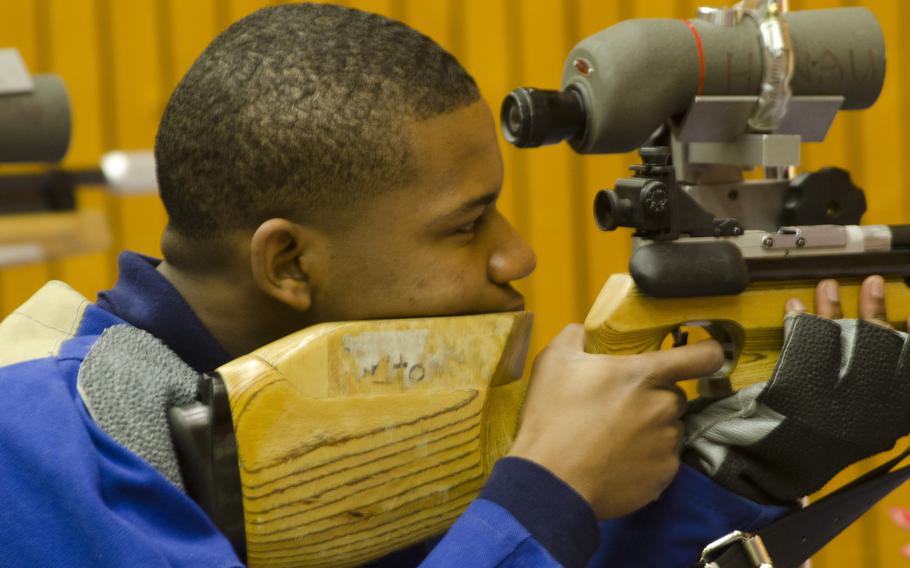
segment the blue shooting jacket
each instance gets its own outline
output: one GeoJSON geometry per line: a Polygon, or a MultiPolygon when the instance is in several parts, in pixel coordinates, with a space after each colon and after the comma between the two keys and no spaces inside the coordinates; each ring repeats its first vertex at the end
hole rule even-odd
{"type": "MultiPolygon", "coordinates": [[[[113,567],[138,566],[234,567],[243,566],[228,542],[197,504],[145,461],[104,433],[90,417],[75,386],[80,365],[105,328],[126,323],[154,334],[198,372],[208,372],[232,359],[173,287],[155,269],[159,261],[129,252],[120,257],[120,277],[114,289],[100,293],[96,304],[85,307],[76,320],[60,326],[61,344],[54,354],[0,367],[0,484],[4,501],[0,511],[0,543],[4,567],[60,566],[113,567]]],[[[401,551],[371,564],[375,566],[536,566],[685,567],[693,563],[706,543],[734,529],[755,530],[784,513],[783,508],[757,505],[724,489],[685,465],[659,500],[628,517],[597,523],[592,509],[576,492],[544,468],[519,458],[500,459],[482,492],[444,536],[430,543],[401,551]]]]}

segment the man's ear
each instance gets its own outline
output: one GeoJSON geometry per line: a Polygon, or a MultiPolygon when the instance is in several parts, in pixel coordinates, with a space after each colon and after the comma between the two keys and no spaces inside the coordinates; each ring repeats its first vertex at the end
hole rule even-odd
{"type": "Polygon", "coordinates": [[[279,301],[299,311],[308,311],[311,307],[314,294],[314,284],[323,262],[325,249],[324,236],[314,229],[283,219],[274,218],[266,221],[257,228],[250,241],[250,256],[252,277],[258,288],[279,301]]]}

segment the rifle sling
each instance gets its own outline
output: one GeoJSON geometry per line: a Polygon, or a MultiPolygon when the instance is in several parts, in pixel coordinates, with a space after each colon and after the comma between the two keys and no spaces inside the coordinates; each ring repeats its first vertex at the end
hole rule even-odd
{"type": "Polygon", "coordinates": [[[807,560],[879,501],[895,489],[910,477],[910,465],[893,471],[895,466],[910,454],[910,446],[897,456],[838,490],[805,508],[796,510],[753,534],[759,537],[773,564],[763,564],[750,558],[745,546],[732,544],[708,561],[702,561],[694,566],[714,568],[795,568],[807,560]]]}

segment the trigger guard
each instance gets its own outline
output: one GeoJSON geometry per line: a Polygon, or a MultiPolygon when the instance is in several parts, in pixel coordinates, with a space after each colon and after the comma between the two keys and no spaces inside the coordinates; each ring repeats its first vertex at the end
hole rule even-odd
{"type": "Polygon", "coordinates": [[[710,376],[698,378],[698,392],[700,396],[708,398],[721,398],[733,394],[732,385],[729,378],[741,355],[743,342],[743,329],[733,321],[724,320],[716,321],[693,321],[684,323],[684,325],[701,327],[716,341],[721,345],[724,355],[724,362],[719,370],[710,376]]]}

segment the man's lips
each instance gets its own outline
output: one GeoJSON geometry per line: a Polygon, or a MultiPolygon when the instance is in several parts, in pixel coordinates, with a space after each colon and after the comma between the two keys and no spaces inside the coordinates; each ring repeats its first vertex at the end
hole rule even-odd
{"type": "Polygon", "coordinates": [[[523,311],[525,308],[525,302],[523,297],[519,296],[519,297],[505,308],[505,311],[523,311]]]}

